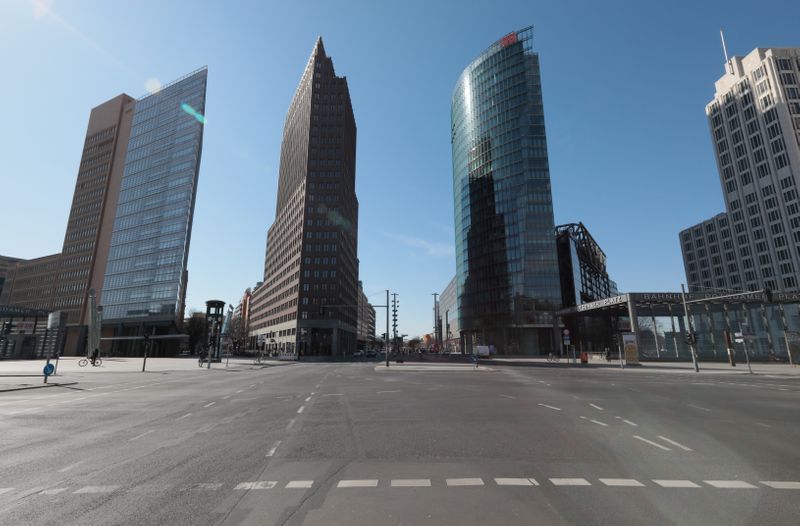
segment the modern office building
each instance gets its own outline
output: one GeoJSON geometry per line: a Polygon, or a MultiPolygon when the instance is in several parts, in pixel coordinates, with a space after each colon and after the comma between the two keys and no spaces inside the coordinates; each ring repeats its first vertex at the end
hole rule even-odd
{"type": "Polygon", "coordinates": [[[458,315],[456,278],[454,277],[439,295],[437,312],[438,318],[437,323],[441,330],[442,351],[446,353],[462,354],[462,350],[460,334],[461,334],[458,315]]]}
{"type": "Polygon", "coordinates": [[[455,87],[452,98],[451,119],[458,308],[464,351],[470,354],[474,345],[494,345],[499,354],[546,354],[554,349],[556,337],[554,313],[561,301],[557,254],[553,239],[554,225],[551,189],[538,54],[533,51],[533,29],[527,28],[509,34],[491,45],[463,71],[455,87]]]}
{"type": "Polygon", "coordinates": [[[89,314],[89,292],[94,290],[98,304],[105,304],[104,319],[120,327],[133,321],[140,330],[143,317],[150,321],[170,311],[172,322],[180,320],[186,283],[186,264],[202,133],[206,71],[203,69],[164,87],[161,91],[137,100],[123,93],[91,110],[62,249],[60,253],[15,263],[1,296],[11,306],[62,312],[66,328],[65,353],[70,354],[85,352],[89,314]],[[174,307],[164,307],[173,291],[175,296],[174,307]]]}
{"type": "Polygon", "coordinates": [[[706,291],[710,289],[800,291],[800,135],[800,48],[757,48],[744,57],[733,57],[727,62],[725,74],[716,82],[714,98],[706,108],[726,208],[726,212],[684,230],[679,234],[689,290],[706,291]]]}
{"type": "Polygon", "coordinates": [[[206,95],[207,69],[203,68],[162,87],[159,91],[136,101],[133,110],[130,137],[119,192],[101,298],[104,324],[115,325],[119,333],[132,326],[134,331],[179,324],[183,318],[191,231],[201,156],[206,95]]]}
{"type": "Polygon", "coordinates": [[[365,350],[373,344],[375,340],[376,312],[363,291],[363,285],[360,280],[358,283],[358,308],[357,331],[357,345],[359,350],[365,350]]]}
{"type": "Polygon", "coordinates": [[[314,47],[287,113],[282,140],[275,221],[268,232],[263,286],[253,293],[250,333],[281,352],[303,356],[338,356],[352,353],[356,350],[358,290],[357,234],[358,228],[358,203],[355,192],[356,127],[346,78],[336,76],[331,58],[327,56],[320,37],[314,47]]]}
{"type": "Polygon", "coordinates": [[[18,262],[24,261],[20,258],[16,258],[0,255],[0,305],[7,305],[7,296],[10,297],[11,286],[10,285],[13,280],[14,273],[18,262]],[[9,285],[6,287],[5,285],[8,280],[9,285]],[[6,289],[6,297],[3,293],[6,289]]]}

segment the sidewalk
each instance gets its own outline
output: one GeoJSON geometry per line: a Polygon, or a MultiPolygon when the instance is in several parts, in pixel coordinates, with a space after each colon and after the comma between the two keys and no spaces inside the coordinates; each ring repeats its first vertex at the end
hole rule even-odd
{"type": "MultiPolygon", "coordinates": [[[[508,365],[547,367],[570,367],[586,369],[594,369],[614,372],[622,370],[619,360],[605,361],[591,361],[587,364],[581,364],[579,360],[574,365],[571,359],[562,358],[558,363],[549,363],[546,357],[521,357],[497,357],[487,360],[481,360],[480,364],[508,365]]],[[[624,370],[628,371],[672,373],[689,373],[696,374],[692,362],[640,362],[640,365],[626,366],[624,370]]],[[[751,365],[753,374],[800,378],[800,366],[793,366],[786,363],[773,363],[753,362],[751,365]]],[[[749,374],[747,362],[737,362],[737,367],[732,367],[726,362],[705,362],[701,361],[697,363],[701,374],[749,374]]]]}
{"type": "MultiPolygon", "coordinates": [[[[47,360],[16,360],[0,361],[0,392],[13,390],[42,387],[54,384],[68,384],[73,385],[82,379],[90,376],[95,380],[105,376],[121,373],[133,373],[142,371],[143,358],[112,357],[103,359],[100,367],[80,367],[77,362],[83,357],[64,357],[58,361],[57,374],[49,377],[48,384],[44,384],[42,372],[47,360]]],[[[153,373],[165,373],[198,370],[198,358],[186,357],[188,358],[147,358],[146,371],[153,373]]],[[[259,365],[253,364],[253,359],[230,358],[227,367],[225,358],[221,363],[211,363],[211,370],[232,371],[254,369],[273,366],[288,365],[295,362],[277,361],[266,361],[259,365]]],[[[56,365],[55,359],[51,364],[56,365]]],[[[204,368],[209,366],[205,363],[204,368]]]]}

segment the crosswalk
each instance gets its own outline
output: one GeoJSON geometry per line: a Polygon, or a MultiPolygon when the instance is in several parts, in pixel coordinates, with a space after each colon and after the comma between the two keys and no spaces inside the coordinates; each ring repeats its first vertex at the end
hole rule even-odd
{"type": "MultiPolygon", "coordinates": [[[[678,479],[592,478],[576,477],[558,477],[538,479],[531,477],[497,477],[493,478],[471,477],[433,479],[429,478],[377,479],[344,479],[324,482],[336,490],[363,490],[390,489],[399,491],[416,488],[436,489],[441,488],[453,488],[453,492],[460,488],[527,488],[534,491],[540,488],[549,487],[553,489],[587,487],[614,488],[652,488],[674,490],[684,489],[755,490],[779,490],[800,491],[800,481],[774,481],[770,480],[748,481],[736,479],[706,479],[700,480],[678,479]]],[[[175,485],[176,489],[202,492],[207,491],[231,491],[235,492],[278,490],[308,490],[318,486],[320,482],[305,479],[284,481],[272,480],[243,481],[235,484],[216,482],[203,482],[175,485]]],[[[54,496],[69,493],[75,495],[88,495],[109,494],[138,491],[139,487],[135,486],[126,488],[118,484],[68,487],[62,486],[31,488],[0,487],[0,500],[16,496],[54,496]]],[[[163,486],[159,491],[165,491],[172,488],[163,486]]]]}

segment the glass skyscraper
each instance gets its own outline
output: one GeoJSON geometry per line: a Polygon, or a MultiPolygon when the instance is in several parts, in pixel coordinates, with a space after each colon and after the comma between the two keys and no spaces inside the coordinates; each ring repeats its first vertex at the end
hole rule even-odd
{"type": "Polygon", "coordinates": [[[553,350],[555,337],[553,312],[560,306],[560,284],[554,232],[554,222],[538,54],[532,50],[533,31],[531,27],[509,34],[490,46],[463,71],[455,87],[452,98],[451,121],[457,272],[457,296],[463,348],[468,353],[477,345],[493,346],[499,354],[544,354],[553,350]]]}
{"type": "Polygon", "coordinates": [[[133,109],[132,124],[118,200],[102,293],[103,317],[105,321],[170,322],[182,316],[186,284],[186,271],[196,190],[201,156],[206,94],[207,70],[203,68],[165,86],[157,92],[136,101],[133,109]]]}

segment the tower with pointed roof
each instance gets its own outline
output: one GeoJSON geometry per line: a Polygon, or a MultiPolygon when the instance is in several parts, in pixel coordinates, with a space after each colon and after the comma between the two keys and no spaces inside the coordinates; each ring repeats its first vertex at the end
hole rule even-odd
{"type": "Polygon", "coordinates": [[[358,203],[355,192],[356,127],[346,78],[336,76],[331,58],[327,56],[320,36],[316,42],[288,110],[282,139],[275,221],[268,231],[264,271],[264,284],[253,297],[251,311],[251,334],[262,348],[299,356],[341,356],[355,352],[357,327],[358,273],[357,245],[358,203]]]}

